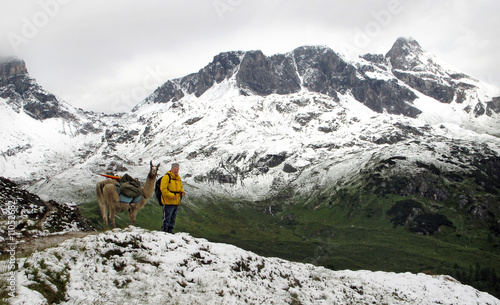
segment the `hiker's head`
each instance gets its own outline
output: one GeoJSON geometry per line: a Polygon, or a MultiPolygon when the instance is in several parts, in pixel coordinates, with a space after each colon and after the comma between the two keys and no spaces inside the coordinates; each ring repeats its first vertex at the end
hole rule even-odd
{"type": "Polygon", "coordinates": [[[175,174],[178,174],[179,170],[179,164],[177,163],[173,163],[172,165],[171,172],[175,174]]]}

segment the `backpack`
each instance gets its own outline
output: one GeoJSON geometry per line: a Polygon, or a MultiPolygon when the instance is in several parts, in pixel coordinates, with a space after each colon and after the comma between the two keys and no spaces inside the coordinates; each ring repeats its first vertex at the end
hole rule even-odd
{"type": "Polygon", "coordinates": [[[127,174],[125,174],[119,181],[120,193],[127,197],[134,198],[139,196],[144,195],[142,190],[140,186],[140,182],[136,179],[132,177],[127,174]]]}
{"type": "MultiPolygon", "coordinates": [[[[159,204],[159,206],[163,206],[161,200],[162,195],[161,190],[161,184],[162,178],[165,176],[162,176],[156,181],[155,186],[155,192],[156,198],[159,204]]],[[[169,184],[171,180],[171,179],[170,175],[168,175],[169,179],[169,184]]]]}

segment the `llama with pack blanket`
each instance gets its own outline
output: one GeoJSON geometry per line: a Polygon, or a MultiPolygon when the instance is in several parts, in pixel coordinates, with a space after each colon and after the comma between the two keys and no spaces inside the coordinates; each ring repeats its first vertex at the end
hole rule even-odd
{"type": "Polygon", "coordinates": [[[101,212],[105,227],[108,228],[108,217],[114,227],[116,227],[115,220],[116,213],[126,210],[128,210],[132,225],[135,225],[136,217],[139,210],[143,208],[147,201],[153,194],[157,175],[160,164],[154,166],[152,160],[150,163],[150,168],[144,187],[140,188],[140,183],[134,181],[134,179],[125,174],[119,182],[117,179],[108,179],[97,183],[96,187],[97,199],[101,212]]]}

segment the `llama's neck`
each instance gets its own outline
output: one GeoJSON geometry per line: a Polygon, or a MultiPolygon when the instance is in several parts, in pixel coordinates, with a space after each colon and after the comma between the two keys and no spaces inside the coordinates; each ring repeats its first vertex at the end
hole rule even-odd
{"type": "Polygon", "coordinates": [[[154,190],[155,184],[156,175],[149,173],[146,181],[143,188],[144,194],[146,198],[147,199],[151,198],[153,194],[154,190]]]}

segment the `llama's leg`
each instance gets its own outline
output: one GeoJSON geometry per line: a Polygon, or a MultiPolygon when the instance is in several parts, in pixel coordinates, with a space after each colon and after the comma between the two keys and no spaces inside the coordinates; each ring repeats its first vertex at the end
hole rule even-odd
{"type": "Polygon", "coordinates": [[[108,209],[106,204],[101,204],[103,205],[100,205],[102,216],[105,228],[107,229],[108,227],[108,209]]]}
{"type": "Polygon", "coordinates": [[[116,212],[116,210],[114,206],[110,206],[109,211],[109,216],[111,223],[114,229],[115,228],[116,228],[115,218],[116,212]]]}
{"type": "Polygon", "coordinates": [[[138,210],[137,211],[136,206],[134,203],[129,209],[129,214],[130,220],[132,225],[135,226],[136,218],[138,210]]]}
{"type": "Polygon", "coordinates": [[[97,184],[96,188],[97,200],[101,213],[104,225],[106,229],[108,226],[108,222],[107,211],[108,213],[107,207],[103,194],[103,184],[102,182],[97,184]]]}

